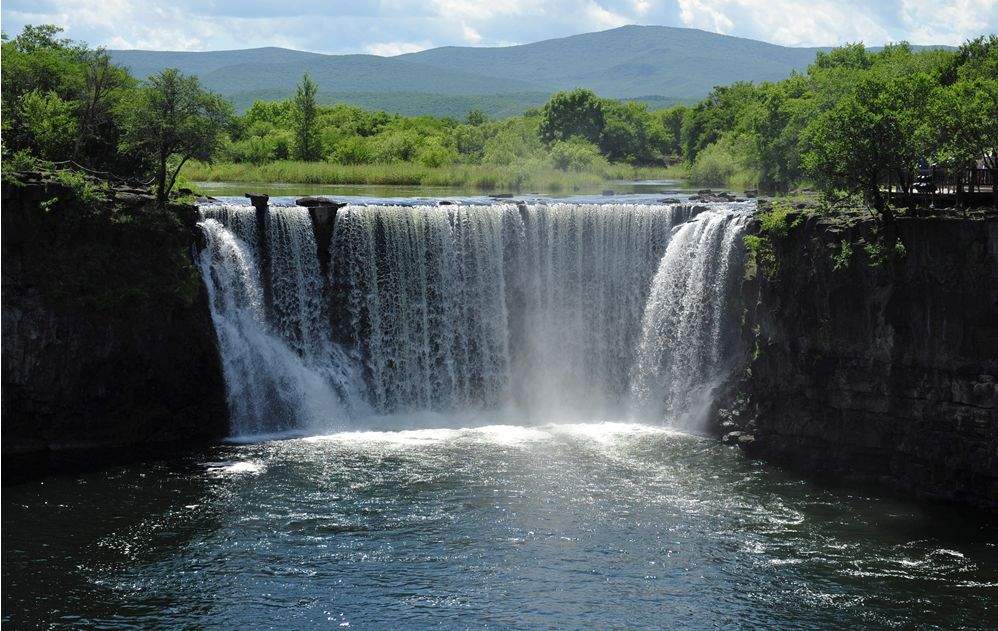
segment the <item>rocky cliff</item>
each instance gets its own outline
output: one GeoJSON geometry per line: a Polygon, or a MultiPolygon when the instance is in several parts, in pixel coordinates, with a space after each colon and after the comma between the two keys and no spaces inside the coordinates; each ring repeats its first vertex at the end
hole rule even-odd
{"type": "Polygon", "coordinates": [[[748,369],[741,384],[734,415],[721,414],[722,431],[752,454],[781,462],[807,472],[875,482],[906,494],[957,501],[985,507],[998,508],[998,216],[899,218],[892,228],[878,228],[872,219],[831,220],[806,211],[794,211],[756,245],[758,267],[746,283],[745,336],[749,350],[748,369]]]}
{"type": "Polygon", "coordinates": [[[15,475],[66,462],[85,462],[95,450],[119,456],[173,444],[189,444],[221,437],[228,431],[224,386],[205,290],[194,262],[196,207],[175,202],[160,210],[142,191],[108,190],[76,176],[59,177],[48,174],[5,175],[2,196],[2,442],[4,470],[15,475]]]}

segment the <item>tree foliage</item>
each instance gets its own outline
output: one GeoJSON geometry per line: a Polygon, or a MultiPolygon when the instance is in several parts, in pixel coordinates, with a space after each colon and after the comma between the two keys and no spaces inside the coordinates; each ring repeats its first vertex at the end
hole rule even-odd
{"type": "Polygon", "coordinates": [[[175,69],[168,69],[149,78],[148,84],[140,88],[122,105],[121,112],[124,123],[122,147],[127,152],[143,156],[153,165],[158,199],[162,202],[173,188],[181,168],[190,159],[211,160],[231,117],[231,106],[220,97],[202,89],[196,77],[186,76],[175,69]]]}
{"type": "Polygon", "coordinates": [[[319,159],[321,155],[317,124],[317,105],[316,101],[317,87],[306,72],[299,84],[290,109],[290,116],[295,140],[294,149],[294,159],[307,161],[319,159]]]}
{"type": "Polygon", "coordinates": [[[170,191],[185,161],[214,159],[259,164],[282,160],[328,161],[343,164],[412,164],[436,167],[454,164],[551,165],[571,171],[606,161],[650,166],[684,162],[696,184],[754,187],[783,192],[808,181],[829,195],[860,194],[888,218],[893,212],[882,190],[889,182],[912,200],[913,175],[920,164],[936,164],[958,173],[982,163],[998,177],[998,39],[993,35],[968,41],[956,51],[930,49],[917,51],[903,42],[873,53],[858,43],[819,53],[808,70],[774,83],[718,85],[701,102],[651,112],[644,104],[606,99],[587,89],[555,93],[542,108],[498,121],[473,108],[461,119],[424,116],[409,117],[342,104],[321,105],[315,83],[306,75],[286,100],[254,103],[240,116],[230,119],[230,108],[191,78],[169,70],[140,85],[104,53],[64,39],[56,26],[27,27],[14,38],[2,41],[3,160],[43,159],[131,178],[154,178],[163,196],[170,191]]]}
{"type": "Polygon", "coordinates": [[[197,80],[168,69],[141,86],[126,70],[112,63],[104,49],[94,50],[60,37],[61,28],[46,25],[28,26],[14,39],[4,39],[2,52],[3,148],[5,161],[16,156],[28,156],[110,177],[145,179],[153,175],[161,203],[169,193],[184,162],[193,158],[204,160],[211,159],[231,116],[231,106],[201,88],[197,80]]]}

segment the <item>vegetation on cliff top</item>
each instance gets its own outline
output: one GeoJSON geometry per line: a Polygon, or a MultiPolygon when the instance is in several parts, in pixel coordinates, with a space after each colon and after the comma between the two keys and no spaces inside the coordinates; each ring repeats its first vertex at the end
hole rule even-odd
{"type": "Polygon", "coordinates": [[[3,38],[2,106],[4,115],[2,128],[4,171],[30,161],[46,161],[50,168],[67,168],[86,172],[112,180],[155,183],[159,204],[163,204],[175,183],[180,168],[191,158],[210,159],[216,152],[225,130],[231,124],[231,106],[218,97],[202,89],[196,77],[187,77],[174,70],[167,70],[141,84],[112,62],[104,50],[90,50],[84,45],[59,37],[61,29],[52,26],[26,27],[15,39],[3,38]]]}

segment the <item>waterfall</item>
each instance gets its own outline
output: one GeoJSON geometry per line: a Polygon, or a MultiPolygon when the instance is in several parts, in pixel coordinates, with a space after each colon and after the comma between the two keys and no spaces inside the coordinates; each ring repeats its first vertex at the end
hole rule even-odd
{"type": "Polygon", "coordinates": [[[628,385],[628,375],[650,282],[674,226],[688,217],[689,208],[672,205],[624,204],[558,204],[528,206],[523,216],[523,236],[516,239],[516,253],[511,262],[511,275],[520,291],[517,318],[511,333],[517,350],[514,371],[515,398],[530,412],[547,416],[554,414],[603,416],[618,413],[628,385]]]}
{"type": "Polygon", "coordinates": [[[347,295],[337,319],[344,323],[343,338],[361,348],[372,402],[377,409],[454,409],[512,404],[531,414],[563,412],[601,414],[617,409],[627,390],[628,371],[649,284],[673,227],[689,213],[679,206],[571,204],[469,206],[347,206],[338,217],[331,246],[335,285],[347,295]]]}
{"type": "Polygon", "coordinates": [[[708,397],[733,352],[728,320],[738,312],[729,305],[741,264],[739,237],[746,215],[720,205],[693,217],[689,206],[670,204],[552,204],[348,205],[338,210],[330,242],[328,277],[320,271],[315,236],[307,208],[271,207],[261,231],[254,209],[244,205],[215,204],[202,207],[202,226],[209,244],[200,258],[222,354],[235,435],[355,424],[368,415],[428,411],[462,414],[469,411],[504,410],[522,420],[618,418],[630,412],[641,419],[658,421],[685,418],[708,397]]]}
{"type": "Polygon", "coordinates": [[[711,401],[714,389],[727,377],[738,342],[736,325],[739,315],[731,300],[741,269],[741,237],[747,217],[723,207],[701,213],[696,220],[682,225],[672,237],[655,275],[641,322],[641,333],[632,379],[633,402],[640,416],[648,418],[668,418],[675,424],[698,430],[711,401]]]}
{"type": "Polygon", "coordinates": [[[200,256],[200,266],[209,297],[211,313],[217,333],[235,435],[253,435],[326,425],[349,410],[354,399],[348,395],[357,390],[347,356],[331,342],[311,225],[305,208],[273,209],[268,217],[272,238],[268,247],[271,257],[272,314],[266,313],[255,210],[244,206],[220,205],[202,208],[201,226],[208,244],[200,256]]]}
{"type": "Polygon", "coordinates": [[[413,409],[450,409],[498,404],[506,390],[509,368],[502,232],[505,216],[516,207],[347,206],[338,215],[331,244],[333,286],[342,288],[346,296],[335,317],[341,324],[341,337],[360,349],[372,405],[382,411],[413,409]]]}

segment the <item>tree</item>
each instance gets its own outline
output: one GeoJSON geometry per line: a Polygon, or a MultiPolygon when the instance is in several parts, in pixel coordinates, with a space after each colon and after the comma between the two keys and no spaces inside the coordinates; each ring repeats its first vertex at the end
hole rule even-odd
{"type": "Polygon", "coordinates": [[[650,116],[645,105],[633,102],[623,103],[612,101],[604,101],[603,108],[605,121],[599,140],[600,151],[610,160],[647,164],[661,162],[669,144],[668,137],[660,121],[650,116]]]}
{"type": "Polygon", "coordinates": [[[19,36],[2,43],[3,70],[0,74],[3,117],[3,152],[8,155],[21,150],[36,152],[44,145],[47,159],[64,160],[69,158],[77,125],[68,126],[66,116],[74,117],[83,83],[81,58],[85,49],[57,36],[63,29],[49,25],[35,26],[27,25],[19,36]],[[50,135],[42,139],[36,136],[37,131],[47,135],[57,129],[62,134],[72,134],[58,138],[50,135]],[[47,116],[46,111],[58,117],[56,121],[39,120],[39,116],[47,116]]]}
{"type": "Polygon", "coordinates": [[[605,123],[605,119],[603,101],[591,90],[577,89],[567,92],[559,92],[552,96],[542,109],[539,133],[541,140],[546,143],[578,137],[592,143],[599,142],[605,123]]]}
{"type": "Polygon", "coordinates": [[[805,78],[799,75],[793,75],[785,81],[775,84],[764,84],[761,88],[762,95],[759,107],[753,111],[748,124],[753,145],[753,161],[759,172],[759,187],[769,191],[786,191],[802,178],[803,172],[798,146],[800,130],[816,115],[815,106],[805,78]]]}
{"type": "Polygon", "coordinates": [[[472,108],[468,113],[466,117],[466,124],[473,126],[481,126],[488,122],[488,115],[480,109],[476,108],[472,108]]]}
{"type": "Polygon", "coordinates": [[[719,139],[725,131],[740,131],[739,127],[743,125],[752,108],[757,105],[759,98],[759,89],[750,83],[738,82],[728,86],[716,86],[705,100],[698,104],[684,117],[682,131],[683,158],[691,165],[695,160],[698,152],[719,139]]]}
{"type": "Polygon", "coordinates": [[[108,168],[118,170],[119,165],[115,155],[119,132],[114,110],[126,89],[134,87],[134,81],[124,69],[112,63],[108,54],[102,49],[86,52],[83,59],[84,79],[77,114],[77,132],[72,153],[73,159],[93,168],[108,168]]]}
{"type": "Polygon", "coordinates": [[[667,154],[671,157],[679,157],[682,151],[682,132],[684,120],[690,109],[684,105],[677,105],[658,112],[663,127],[667,133],[668,144],[666,150],[667,154]]]}
{"type": "Polygon", "coordinates": [[[895,176],[910,200],[912,180],[918,161],[929,153],[927,106],[932,85],[928,76],[922,75],[886,78],[870,74],[858,82],[855,92],[841,99],[834,107],[820,115],[806,128],[803,137],[806,167],[828,193],[841,190],[862,195],[887,222],[893,219],[893,214],[881,190],[882,183],[890,176],[895,176]]]}
{"type": "Polygon", "coordinates": [[[232,117],[231,106],[217,95],[202,89],[196,77],[184,75],[175,69],[167,69],[149,78],[148,84],[138,89],[133,97],[123,102],[121,113],[125,123],[122,148],[148,158],[153,166],[158,202],[163,205],[173,187],[181,168],[189,159],[210,160],[220,144],[225,130],[232,117]]]}
{"type": "Polygon", "coordinates": [[[317,121],[317,108],[316,99],[317,87],[306,72],[298,86],[294,99],[291,114],[292,122],[295,139],[294,156],[296,160],[313,161],[321,158],[321,153],[317,121]]]}
{"type": "MultiPolygon", "coordinates": [[[[958,197],[962,186],[961,178],[966,169],[975,167],[978,160],[982,159],[994,183],[998,174],[998,80],[975,79],[971,80],[961,80],[949,86],[939,88],[933,100],[932,117],[936,122],[936,160],[957,175],[957,191],[958,197]]],[[[998,187],[992,186],[993,202],[998,209],[998,187]]]]}
{"type": "Polygon", "coordinates": [[[3,64],[2,83],[4,151],[9,154],[25,150],[37,157],[57,162],[72,161],[87,168],[129,177],[143,170],[143,165],[130,156],[119,153],[120,125],[117,109],[119,101],[128,96],[136,83],[124,68],[114,65],[104,50],[88,50],[84,45],[58,37],[62,29],[48,25],[27,27],[15,39],[3,41],[3,64]]]}

